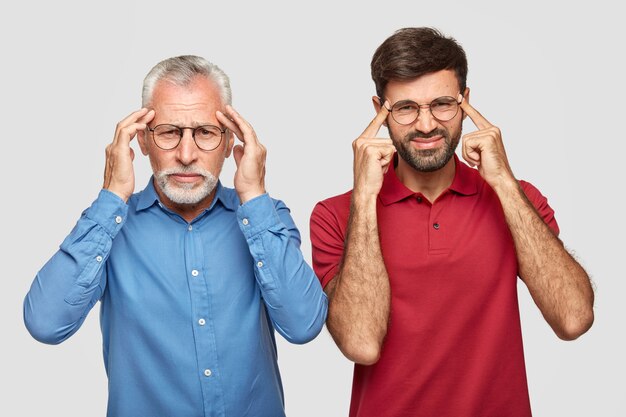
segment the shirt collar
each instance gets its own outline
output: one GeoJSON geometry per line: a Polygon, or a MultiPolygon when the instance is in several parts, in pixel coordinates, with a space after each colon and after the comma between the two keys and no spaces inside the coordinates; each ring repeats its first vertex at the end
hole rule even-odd
{"type": "MultiPolygon", "coordinates": [[[[210,206],[206,211],[211,210],[218,200],[227,210],[234,211],[239,207],[239,200],[236,193],[228,193],[219,180],[216,186],[217,190],[215,196],[210,206]]],[[[137,207],[137,211],[141,211],[150,207],[156,203],[161,203],[154,187],[154,178],[151,177],[145,189],[141,191],[138,197],[137,207]]]]}
{"type": "Polygon", "coordinates": [[[466,164],[460,161],[456,154],[454,155],[455,161],[455,176],[449,189],[459,194],[467,196],[476,194],[478,192],[480,183],[482,178],[476,169],[470,167],[466,164]]]}
{"type": "MultiPolygon", "coordinates": [[[[395,172],[395,167],[397,163],[398,154],[396,153],[384,178],[382,187],[379,196],[383,205],[389,205],[398,202],[416,194],[402,183],[398,178],[395,172]]],[[[471,168],[459,160],[456,154],[454,155],[455,165],[455,175],[453,181],[448,190],[463,195],[472,195],[478,193],[478,185],[479,175],[476,170],[471,168]]]]}

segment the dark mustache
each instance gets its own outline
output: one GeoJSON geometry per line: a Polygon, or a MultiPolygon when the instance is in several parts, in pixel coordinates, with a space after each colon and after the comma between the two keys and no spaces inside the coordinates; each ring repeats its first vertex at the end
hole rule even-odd
{"type": "Polygon", "coordinates": [[[418,138],[423,138],[425,139],[430,138],[436,136],[441,136],[447,139],[447,132],[443,129],[436,129],[432,131],[427,133],[426,133],[418,131],[410,132],[405,136],[405,140],[410,140],[418,138]]]}

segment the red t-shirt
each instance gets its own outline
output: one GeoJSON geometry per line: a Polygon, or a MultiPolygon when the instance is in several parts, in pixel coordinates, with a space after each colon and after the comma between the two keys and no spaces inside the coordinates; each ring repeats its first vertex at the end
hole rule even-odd
{"type": "MultiPolygon", "coordinates": [[[[527,417],[531,415],[524,362],[516,285],[518,269],[515,248],[498,197],[477,171],[460,162],[455,155],[456,171],[452,185],[432,205],[422,194],[412,192],[399,181],[392,166],[386,174],[377,202],[378,223],[382,252],[391,287],[391,307],[389,325],[379,361],[371,366],[355,365],[350,413],[350,417],[483,417],[527,417]]],[[[311,234],[314,268],[324,287],[336,275],[342,256],[349,214],[351,191],[318,203],[311,216],[311,234]]],[[[558,228],[553,211],[539,191],[529,183],[520,181],[522,188],[545,222],[558,234],[558,228]]]]}

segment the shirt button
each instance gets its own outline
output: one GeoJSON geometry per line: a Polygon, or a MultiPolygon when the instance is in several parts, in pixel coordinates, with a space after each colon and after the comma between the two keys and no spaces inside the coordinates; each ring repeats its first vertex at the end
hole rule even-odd
{"type": "Polygon", "coordinates": [[[422,197],[420,196],[419,195],[416,199],[418,203],[421,203],[422,201],[422,197]]]}
{"type": "Polygon", "coordinates": [[[118,224],[120,224],[122,221],[123,220],[121,216],[116,216],[115,221],[118,224]]]}
{"type": "Polygon", "coordinates": [[[192,276],[196,277],[197,276],[199,275],[199,271],[194,269],[194,270],[191,271],[192,276]]]}
{"type": "Polygon", "coordinates": [[[244,225],[248,225],[249,223],[248,219],[246,218],[245,217],[242,221],[242,222],[244,225]]]}
{"type": "Polygon", "coordinates": [[[262,265],[264,265],[262,261],[258,261],[257,264],[257,266],[260,268],[264,266],[262,265]]]}
{"type": "Polygon", "coordinates": [[[210,377],[212,375],[212,371],[209,369],[205,369],[204,374],[206,377],[210,377]]]}
{"type": "Polygon", "coordinates": [[[192,225],[189,225],[188,227],[188,231],[192,231],[193,229],[192,225]]]}
{"type": "Polygon", "coordinates": [[[96,259],[97,262],[102,262],[103,259],[102,256],[97,256],[96,259]]]}
{"type": "Polygon", "coordinates": [[[204,318],[203,320],[202,318],[198,320],[198,324],[202,326],[204,326],[206,322],[204,318]]]}
{"type": "Polygon", "coordinates": [[[440,228],[440,224],[438,223],[434,223],[433,225],[434,229],[438,230],[440,228]]]}

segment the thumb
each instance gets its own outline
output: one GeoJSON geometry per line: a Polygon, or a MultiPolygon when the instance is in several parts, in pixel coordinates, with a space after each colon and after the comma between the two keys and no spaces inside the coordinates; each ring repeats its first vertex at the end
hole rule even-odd
{"type": "Polygon", "coordinates": [[[235,162],[238,168],[241,159],[244,153],[244,150],[242,145],[235,145],[233,149],[233,156],[235,160],[235,162]]]}

